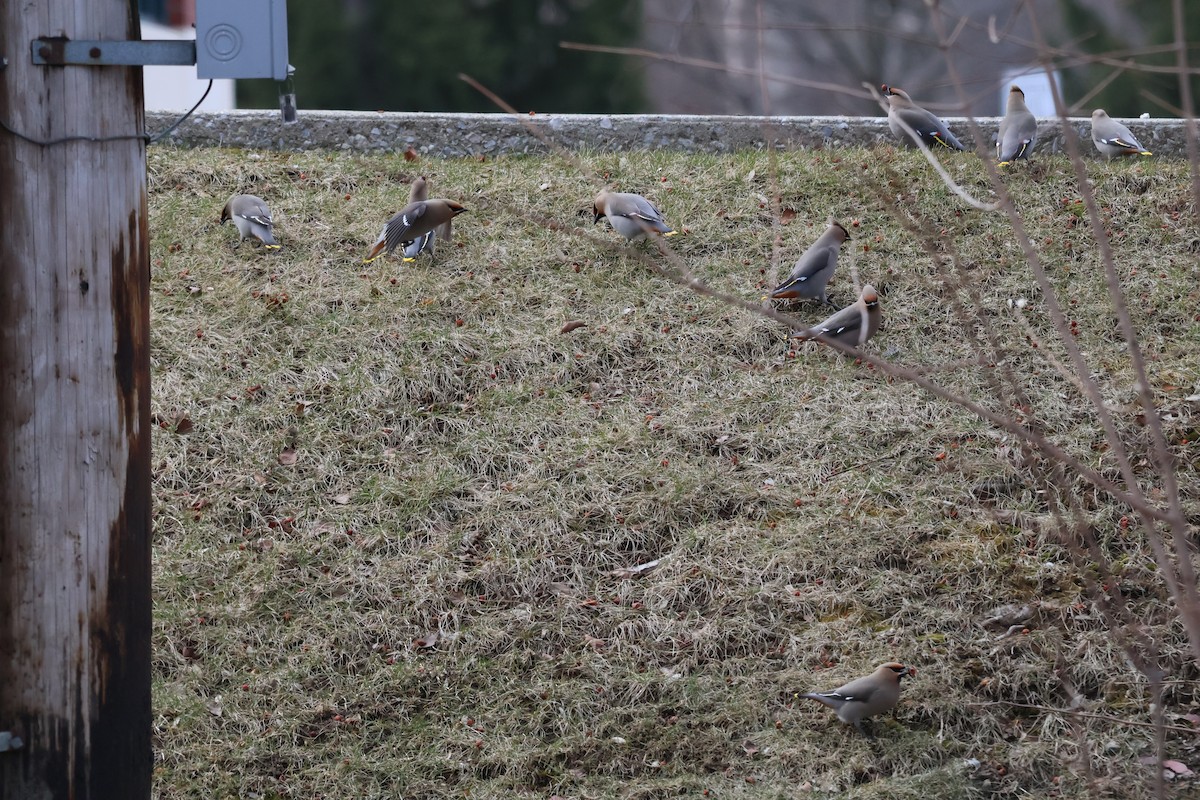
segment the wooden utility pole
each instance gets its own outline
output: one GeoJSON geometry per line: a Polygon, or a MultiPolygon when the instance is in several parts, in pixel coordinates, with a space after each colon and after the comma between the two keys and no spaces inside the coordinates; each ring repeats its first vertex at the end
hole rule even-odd
{"type": "Polygon", "coordinates": [[[0,195],[0,798],[148,799],[152,772],[150,686],[150,483],[148,253],[143,93],[140,67],[33,65],[31,40],[63,36],[72,40],[131,40],[140,38],[137,4],[128,0],[0,0],[0,195]]]}

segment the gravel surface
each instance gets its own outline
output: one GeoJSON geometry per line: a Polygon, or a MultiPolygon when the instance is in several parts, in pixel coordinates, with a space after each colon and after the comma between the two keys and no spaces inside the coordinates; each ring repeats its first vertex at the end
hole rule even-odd
{"type": "MultiPolygon", "coordinates": [[[[451,157],[546,152],[547,141],[570,150],[617,151],[658,149],[662,150],[722,152],[764,148],[770,136],[784,149],[866,146],[893,141],[884,117],[792,117],[536,114],[527,115],[302,111],[297,122],[284,125],[275,111],[243,110],[228,112],[195,114],[164,139],[164,143],[192,147],[214,146],[301,151],[319,149],[365,152],[402,152],[411,147],[421,155],[451,157]]],[[[1186,157],[1186,122],[1174,119],[1123,120],[1155,156],[1186,157]]],[[[1059,152],[1065,149],[1060,121],[1048,118],[1040,123],[1038,151],[1059,152]]],[[[147,112],[147,128],[152,135],[169,127],[178,117],[177,113],[147,112]]],[[[1070,120],[1083,139],[1084,154],[1096,155],[1090,140],[1090,119],[1070,120]]],[[[972,140],[967,119],[946,117],[947,123],[966,145],[972,140]]],[[[982,118],[975,121],[991,147],[999,118],[982,118]]]]}

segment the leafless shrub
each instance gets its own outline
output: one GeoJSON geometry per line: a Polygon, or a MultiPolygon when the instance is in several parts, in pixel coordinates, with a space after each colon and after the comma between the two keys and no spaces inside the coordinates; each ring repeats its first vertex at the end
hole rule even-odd
{"type": "MultiPolygon", "coordinates": [[[[1095,469],[1071,454],[1072,443],[1056,430],[1051,410],[1038,408],[1028,383],[1012,368],[1013,352],[1028,345],[996,329],[992,313],[981,300],[979,278],[934,231],[937,224],[923,218],[918,207],[894,203],[901,179],[892,172],[887,183],[872,186],[878,200],[925,250],[937,273],[937,291],[952,306],[955,324],[941,334],[960,337],[973,353],[964,363],[986,367],[983,375],[990,397],[970,397],[931,378],[930,365],[910,367],[871,353],[834,345],[886,374],[912,383],[971,412],[1019,441],[1018,474],[1044,498],[1052,532],[1088,587],[1091,599],[1117,646],[1147,682],[1156,756],[1155,796],[1167,797],[1162,769],[1167,725],[1163,704],[1164,681],[1183,666],[1178,653],[1168,656],[1163,640],[1121,590],[1121,554],[1106,546],[1077,481],[1078,477],[1129,510],[1154,557],[1157,573],[1186,636],[1192,675],[1200,660],[1200,595],[1195,568],[1195,508],[1188,514],[1180,488],[1180,466],[1164,422],[1163,396],[1156,394],[1119,264],[1123,256],[1112,237],[1113,223],[1105,220],[1089,172],[1089,161],[1068,117],[1070,110],[1051,75],[1055,103],[1074,180],[1085,210],[1087,228],[1118,335],[1123,342],[1130,375],[1109,374],[1089,360],[1067,311],[1062,291],[1048,272],[1055,255],[1043,251],[1027,234],[1024,215],[992,157],[991,147],[971,115],[967,119],[994,201],[979,201],[949,175],[939,155],[919,147],[951,191],[978,212],[1006,214],[1046,311],[1049,327],[1040,340],[1031,332],[1020,308],[1013,309],[1029,338],[1070,390],[1086,400],[1093,423],[1103,434],[1106,469],[1095,469]],[[1127,425],[1129,412],[1114,405],[1114,394],[1136,397],[1136,426],[1127,425]]],[[[756,4],[758,53],[758,69],[736,68],[672,54],[610,49],[614,52],[754,77],[759,81],[762,109],[769,114],[768,81],[859,95],[857,90],[771,74],[764,68],[762,1],[756,4]]],[[[1200,158],[1193,110],[1183,2],[1172,0],[1177,70],[1187,134],[1193,213],[1200,215],[1200,158]]],[[[961,109],[975,102],[957,68],[953,45],[966,26],[980,27],[979,19],[949,13],[935,0],[927,3],[930,44],[942,51],[944,74],[957,93],[961,109]]],[[[1021,4],[1032,38],[1027,44],[1048,73],[1065,64],[1114,60],[1116,55],[1091,56],[1047,44],[1033,4],[1021,4]]],[[[1089,766],[1086,715],[1080,709],[1081,699],[1062,669],[1059,673],[1069,708],[1038,710],[1072,715],[1089,784],[1099,786],[1089,766]]],[[[684,260],[661,244],[671,277],[699,292],[752,311],[751,305],[708,288],[691,274],[684,260]]],[[[819,37],[833,38],[833,24],[822,19],[809,27],[819,37]]],[[[1119,71],[1145,68],[1122,53],[1119,71]]],[[[1187,463],[1182,480],[1191,486],[1197,477],[1187,463]]],[[[774,239],[771,278],[777,269],[778,234],[774,239]]],[[[777,168],[771,136],[767,135],[773,173],[777,168]]],[[[782,204],[777,189],[771,199],[776,216],[782,204]]],[[[998,36],[996,18],[988,20],[989,36],[998,36]]],[[[769,307],[757,312],[779,320],[769,307]]]]}

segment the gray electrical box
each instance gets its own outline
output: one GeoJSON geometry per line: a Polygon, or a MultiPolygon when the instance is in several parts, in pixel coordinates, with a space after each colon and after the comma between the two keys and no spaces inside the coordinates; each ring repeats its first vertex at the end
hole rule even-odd
{"type": "Polygon", "coordinates": [[[196,53],[197,75],[200,79],[219,78],[271,78],[283,82],[288,76],[286,0],[196,0],[196,53]]]}

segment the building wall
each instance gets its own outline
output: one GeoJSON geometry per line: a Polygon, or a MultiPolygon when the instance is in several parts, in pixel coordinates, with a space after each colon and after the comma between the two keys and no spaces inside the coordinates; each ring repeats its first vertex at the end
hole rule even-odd
{"type": "MultiPolygon", "coordinates": [[[[144,78],[145,108],[149,111],[185,111],[193,106],[203,94],[209,82],[196,78],[196,66],[146,66],[143,71],[144,78]]],[[[214,111],[236,109],[235,84],[234,80],[214,80],[212,89],[199,110],[214,111]]],[[[142,18],[142,36],[143,40],[160,39],[194,39],[195,31],[192,27],[180,28],[170,27],[142,18]]]]}

